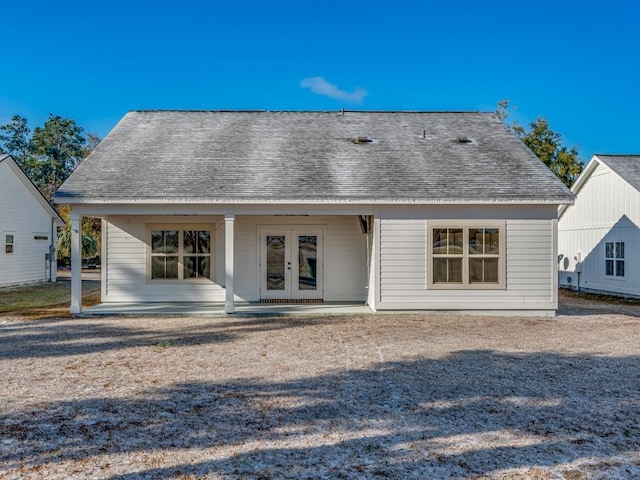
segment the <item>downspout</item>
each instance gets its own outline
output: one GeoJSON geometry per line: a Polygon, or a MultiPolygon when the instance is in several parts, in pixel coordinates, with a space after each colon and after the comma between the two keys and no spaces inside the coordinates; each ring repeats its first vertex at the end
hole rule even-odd
{"type": "Polygon", "coordinates": [[[575,270],[577,275],[577,291],[580,292],[580,279],[582,260],[582,255],[580,250],[575,257],[576,261],[576,266],[575,270]]]}
{"type": "Polygon", "coordinates": [[[53,263],[53,256],[55,252],[55,246],[54,242],[55,234],[54,236],[55,221],[55,217],[51,217],[51,240],[49,248],[49,282],[52,282],[53,277],[52,273],[53,263]]]}

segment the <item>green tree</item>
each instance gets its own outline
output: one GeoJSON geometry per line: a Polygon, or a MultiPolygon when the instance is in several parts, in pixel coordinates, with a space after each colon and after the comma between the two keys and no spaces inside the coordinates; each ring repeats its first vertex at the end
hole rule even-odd
{"type": "MultiPolygon", "coordinates": [[[[51,115],[42,127],[36,127],[32,134],[26,119],[18,115],[14,115],[10,123],[0,126],[0,153],[10,153],[49,201],[54,192],[76,167],[80,161],[91,153],[101,140],[97,135],[90,133],[85,137],[82,128],[73,120],[51,115]]],[[[84,258],[95,256],[100,250],[101,238],[100,234],[101,220],[94,218],[83,218],[82,227],[82,253],[84,258]]],[[[56,209],[67,225],[59,232],[58,258],[68,257],[70,253],[70,209],[68,205],[57,205],[56,209]]]]}
{"type": "MultiPolygon", "coordinates": [[[[564,142],[561,135],[551,129],[548,120],[539,117],[527,128],[515,122],[509,126],[512,130],[535,155],[566,185],[570,187],[574,182],[582,170],[583,164],[579,157],[577,147],[568,147],[564,142]]],[[[509,100],[500,100],[495,113],[502,121],[506,121],[509,114],[509,100]]]]}
{"type": "Polygon", "coordinates": [[[84,147],[86,140],[83,134],[83,128],[77,125],[75,121],[57,116],[51,115],[42,127],[36,127],[31,138],[31,151],[35,158],[34,175],[34,180],[47,199],[51,199],[55,191],[73,171],[81,160],[86,154],[84,147]]]}
{"type": "Polygon", "coordinates": [[[32,165],[30,164],[31,156],[31,152],[30,135],[31,131],[27,124],[27,120],[19,115],[14,115],[10,123],[0,126],[0,153],[10,154],[29,176],[32,165]]]}
{"type": "MultiPolygon", "coordinates": [[[[58,233],[57,252],[57,258],[71,257],[71,233],[70,222],[58,233]]],[[[83,230],[81,239],[82,239],[81,251],[82,259],[96,256],[98,252],[98,241],[92,236],[86,234],[83,230]]]]}
{"type": "MultiPolygon", "coordinates": [[[[89,258],[100,254],[102,244],[101,239],[101,219],[92,217],[82,217],[82,258],[89,258]]],[[[57,255],[58,261],[70,257],[71,221],[70,223],[71,208],[69,204],[59,205],[56,208],[59,214],[66,224],[59,232],[58,236],[57,255]]]]}
{"type": "Polygon", "coordinates": [[[538,118],[531,123],[528,130],[519,125],[515,125],[513,129],[517,136],[532,150],[534,154],[540,158],[561,181],[570,187],[574,182],[582,170],[583,165],[578,156],[578,150],[574,147],[569,147],[564,144],[561,135],[555,132],[551,129],[547,120],[543,118],[538,118]]]}

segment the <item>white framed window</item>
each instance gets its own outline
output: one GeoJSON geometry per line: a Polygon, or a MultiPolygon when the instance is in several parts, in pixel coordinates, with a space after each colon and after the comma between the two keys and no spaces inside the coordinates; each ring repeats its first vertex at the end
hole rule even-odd
{"type": "Polygon", "coordinates": [[[7,254],[13,254],[15,250],[15,234],[13,233],[4,233],[4,252],[7,254]]]}
{"type": "Polygon", "coordinates": [[[201,281],[214,280],[214,241],[215,229],[213,225],[148,225],[147,229],[148,235],[148,280],[155,281],[201,281]]]}
{"type": "Polygon", "coordinates": [[[613,277],[625,277],[625,246],[624,242],[605,242],[605,275],[613,277]]]}
{"type": "Polygon", "coordinates": [[[428,276],[427,286],[431,289],[505,289],[505,222],[471,221],[439,221],[428,223],[428,264],[427,268],[428,276]]]}

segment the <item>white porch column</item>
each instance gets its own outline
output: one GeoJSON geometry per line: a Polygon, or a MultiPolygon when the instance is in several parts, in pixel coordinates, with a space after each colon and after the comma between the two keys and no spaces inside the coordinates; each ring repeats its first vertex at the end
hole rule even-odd
{"type": "Polygon", "coordinates": [[[72,314],[80,314],[82,311],[82,289],[81,270],[82,266],[81,245],[81,216],[72,210],[70,218],[71,224],[71,303],[70,310],[72,314]]]}
{"type": "Polygon", "coordinates": [[[235,216],[233,213],[225,214],[225,287],[226,291],[225,306],[225,311],[227,314],[231,314],[235,312],[234,301],[234,220],[235,216]]]}

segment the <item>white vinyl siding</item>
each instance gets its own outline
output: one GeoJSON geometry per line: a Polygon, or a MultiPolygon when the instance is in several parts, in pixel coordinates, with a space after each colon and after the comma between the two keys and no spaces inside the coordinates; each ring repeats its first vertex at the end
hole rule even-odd
{"type": "Polygon", "coordinates": [[[561,286],[588,291],[635,296],[640,296],[640,270],[630,267],[640,262],[639,249],[632,247],[640,244],[640,193],[616,173],[604,164],[598,163],[577,194],[575,204],[567,208],[560,218],[558,224],[559,238],[558,259],[559,281],[561,286]],[[616,275],[607,275],[607,256],[606,243],[625,243],[624,262],[624,276],[616,275]]]}
{"type": "Polygon", "coordinates": [[[323,283],[325,301],[365,301],[367,281],[366,236],[362,234],[356,215],[332,216],[292,216],[288,217],[274,216],[237,216],[235,221],[235,293],[239,299],[247,301],[256,301],[260,299],[259,284],[259,251],[258,228],[267,226],[272,230],[278,226],[289,228],[308,225],[313,226],[314,230],[321,229],[323,233],[323,283]]]}
{"type": "Polygon", "coordinates": [[[498,207],[433,208],[413,211],[413,218],[388,218],[395,216],[411,217],[410,212],[399,213],[395,210],[384,214],[380,222],[380,269],[379,276],[380,288],[377,309],[490,310],[531,310],[551,312],[557,308],[557,299],[554,287],[555,265],[554,236],[554,209],[530,207],[530,212],[523,207],[520,212],[498,207]],[[439,226],[447,222],[445,217],[456,218],[461,221],[505,218],[504,223],[505,270],[506,274],[504,289],[429,289],[428,284],[428,274],[427,235],[430,215],[436,218],[439,226]]]}
{"type": "MultiPolygon", "coordinates": [[[[51,231],[51,216],[35,198],[29,190],[16,175],[24,175],[10,167],[7,160],[0,162],[0,203],[2,210],[0,217],[0,280],[0,286],[5,286],[48,281],[50,272],[47,257],[51,241],[36,240],[34,236],[51,231]],[[13,235],[13,253],[7,254],[7,234],[13,235]]],[[[55,261],[52,277],[55,281],[55,261]]]]}
{"type": "MultiPolygon", "coordinates": [[[[105,227],[102,266],[103,302],[164,302],[224,301],[224,289],[215,282],[175,282],[151,281],[148,272],[148,250],[147,245],[149,241],[148,224],[161,225],[182,225],[187,228],[193,225],[193,217],[139,217],[111,217],[103,224],[105,227]]],[[[224,220],[220,217],[207,217],[200,218],[198,223],[218,225],[224,220]]],[[[220,248],[219,242],[215,242],[216,247],[220,248]]]]}
{"type": "MultiPolygon", "coordinates": [[[[105,221],[103,271],[103,302],[224,301],[225,266],[224,257],[224,218],[220,216],[198,216],[197,224],[215,224],[214,283],[190,283],[183,285],[178,282],[149,281],[147,271],[147,225],[178,224],[194,224],[194,216],[111,216],[105,221]]],[[[292,216],[254,215],[250,216],[236,215],[234,223],[234,288],[237,301],[256,301],[260,300],[259,283],[259,255],[258,228],[263,225],[276,226],[286,226],[309,225],[318,226],[323,230],[324,250],[324,301],[365,301],[367,292],[367,255],[366,236],[361,232],[356,215],[318,216],[308,215],[292,216]]]]}

